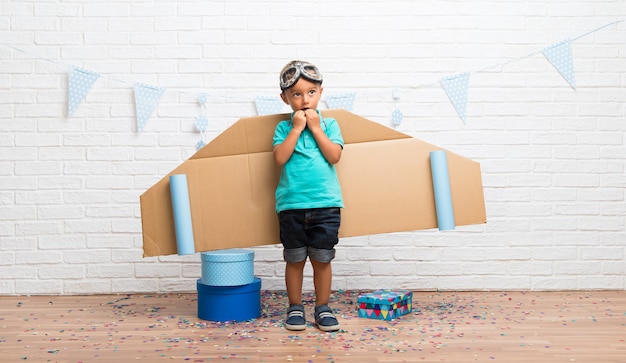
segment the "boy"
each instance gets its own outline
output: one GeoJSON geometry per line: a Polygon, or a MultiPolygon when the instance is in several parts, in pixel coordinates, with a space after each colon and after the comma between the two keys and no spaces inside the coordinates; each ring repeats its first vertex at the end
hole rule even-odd
{"type": "Polygon", "coordinates": [[[340,210],[343,206],[343,200],[334,164],[340,161],[343,147],[343,139],[336,120],[329,118],[323,119],[317,107],[322,94],[322,75],[314,65],[303,61],[292,61],[285,66],[280,74],[281,99],[293,109],[291,120],[281,121],[276,127],[273,140],[275,162],[282,168],[279,183],[276,190],[276,209],[279,219],[281,242],[284,248],[283,255],[286,263],[285,278],[289,304],[285,326],[287,330],[305,330],[306,322],[302,297],[303,271],[308,256],[313,268],[316,299],[314,318],[319,329],[323,331],[337,331],[340,325],[328,305],[331,291],[332,276],[331,261],[335,256],[334,246],[338,243],[338,232],[340,224],[340,210]]]}

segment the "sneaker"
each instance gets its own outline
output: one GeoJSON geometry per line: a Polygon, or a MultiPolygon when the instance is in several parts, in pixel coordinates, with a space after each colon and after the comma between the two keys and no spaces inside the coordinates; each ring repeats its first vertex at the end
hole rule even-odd
{"type": "Polygon", "coordinates": [[[285,327],[287,330],[298,331],[306,329],[306,322],[304,310],[304,305],[295,304],[290,306],[287,314],[287,318],[285,322],[285,327]]]}
{"type": "Polygon", "coordinates": [[[320,306],[316,306],[314,315],[315,321],[318,327],[321,331],[330,332],[339,330],[340,326],[336,318],[328,305],[322,305],[320,306]]]}

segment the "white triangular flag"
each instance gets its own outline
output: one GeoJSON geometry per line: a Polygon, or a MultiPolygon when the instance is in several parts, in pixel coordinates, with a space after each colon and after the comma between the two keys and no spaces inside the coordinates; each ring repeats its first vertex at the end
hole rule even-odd
{"type": "Polygon", "coordinates": [[[469,76],[469,72],[465,72],[440,79],[440,83],[462,121],[465,123],[466,119],[466,114],[468,94],[469,76]]]}
{"type": "Polygon", "coordinates": [[[545,56],[566,81],[570,84],[572,88],[576,89],[573,66],[573,61],[570,38],[554,44],[543,49],[542,52],[545,56]]]}
{"type": "Polygon", "coordinates": [[[282,110],[284,102],[278,97],[259,96],[255,98],[255,103],[258,116],[274,114],[278,113],[282,110]]]}
{"type": "Polygon", "coordinates": [[[159,100],[166,89],[150,85],[139,83],[135,83],[134,90],[136,116],[137,120],[138,132],[141,132],[159,102],[159,100]]]}
{"type": "Polygon", "coordinates": [[[69,69],[68,78],[68,118],[72,115],[86,96],[97,79],[99,78],[100,74],[81,68],[73,67],[69,69]]]}
{"type": "Polygon", "coordinates": [[[329,96],[325,98],[325,103],[329,109],[336,109],[340,108],[345,110],[352,111],[355,103],[356,93],[347,93],[343,94],[338,94],[329,96]]]}

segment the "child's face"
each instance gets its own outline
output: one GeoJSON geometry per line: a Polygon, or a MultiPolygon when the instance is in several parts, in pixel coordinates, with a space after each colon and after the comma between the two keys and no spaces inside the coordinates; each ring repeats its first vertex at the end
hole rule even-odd
{"type": "Polygon", "coordinates": [[[292,86],[283,91],[280,95],[284,102],[289,105],[292,109],[294,111],[309,109],[317,109],[318,103],[321,98],[323,89],[319,83],[312,82],[302,77],[292,86]]]}

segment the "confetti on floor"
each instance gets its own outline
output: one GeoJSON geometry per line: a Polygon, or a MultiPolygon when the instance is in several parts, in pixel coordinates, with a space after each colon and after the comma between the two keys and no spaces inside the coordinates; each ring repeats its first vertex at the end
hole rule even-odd
{"type": "Polygon", "coordinates": [[[357,296],[364,291],[338,291],[333,294],[331,304],[342,324],[339,332],[323,333],[311,323],[315,296],[310,293],[305,294],[305,307],[309,324],[306,330],[299,332],[284,330],[283,323],[287,298],[285,291],[261,291],[261,317],[243,322],[213,322],[197,319],[197,294],[131,294],[125,295],[0,297],[0,362],[30,362],[155,361],[214,362],[218,361],[243,362],[471,362],[482,361],[521,362],[623,362],[626,355],[626,294],[620,291],[564,292],[415,292],[413,299],[413,312],[391,321],[358,318],[357,296]]]}

